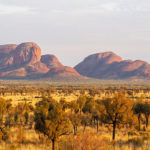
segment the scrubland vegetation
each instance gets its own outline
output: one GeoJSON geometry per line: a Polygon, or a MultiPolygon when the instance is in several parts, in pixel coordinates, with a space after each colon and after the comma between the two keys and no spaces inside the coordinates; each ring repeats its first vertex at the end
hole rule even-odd
{"type": "Polygon", "coordinates": [[[150,119],[150,89],[148,85],[124,84],[116,84],[112,83],[111,85],[103,84],[69,84],[56,84],[58,83],[50,84],[37,84],[33,86],[32,84],[11,84],[6,82],[1,84],[0,89],[0,149],[13,150],[46,150],[50,149],[55,150],[109,150],[113,149],[120,150],[144,149],[148,150],[150,146],[149,117],[150,119]]]}

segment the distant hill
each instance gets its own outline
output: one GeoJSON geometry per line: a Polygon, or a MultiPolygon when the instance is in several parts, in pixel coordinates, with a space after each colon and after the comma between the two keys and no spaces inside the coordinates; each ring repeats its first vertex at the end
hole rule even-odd
{"type": "Polygon", "coordinates": [[[91,55],[87,57],[80,63],[74,67],[80,74],[88,77],[102,79],[150,79],[150,64],[147,63],[147,62],[140,60],[133,61],[131,60],[122,60],[122,58],[114,53],[112,52],[106,52],[102,53],[99,53],[91,55]]]}
{"type": "Polygon", "coordinates": [[[131,60],[124,60],[119,56],[112,52],[107,52],[94,54],[87,57],[79,64],[73,68],[68,66],[64,66],[58,59],[55,55],[49,54],[45,55],[41,55],[41,50],[39,46],[35,43],[31,42],[26,42],[28,43],[23,43],[19,45],[14,44],[0,45],[0,79],[29,79],[33,80],[34,79],[38,80],[47,79],[55,81],[61,81],[59,80],[66,81],[89,81],[97,79],[115,79],[119,80],[130,79],[150,79],[150,64],[144,61],[140,60],[133,61],[131,60]]]}
{"type": "Polygon", "coordinates": [[[5,79],[40,79],[44,78],[49,79],[47,78],[54,79],[75,79],[86,79],[86,77],[81,76],[75,69],[67,66],[65,66],[61,63],[59,61],[54,55],[49,55],[51,54],[41,56],[41,51],[40,47],[36,44],[32,42],[27,42],[29,43],[23,43],[19,45],[12,44],[6,45],[0,45],[0,78],[5,79]]]}

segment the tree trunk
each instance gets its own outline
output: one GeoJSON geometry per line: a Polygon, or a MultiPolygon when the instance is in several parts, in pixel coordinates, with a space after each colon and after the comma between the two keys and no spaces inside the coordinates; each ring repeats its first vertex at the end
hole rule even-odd
{"type": "Polygon", "coordinates": [[[113,122],[113,134],[112,139],[115,140],[115,136],[116,126],[116,122],[113,122]]]}
{"type": "Polygon", "coordinates": [[[55,150],[55,140],[53,138],[52,143],[52,150],[55,150]]]}
{"type": "Polygon", "coordinates": [[[97,132],[98,134],[99,125],[99,121],[97,119],[97,132]]]}
{"type": "Polygon", "coordinates": [[[76,127],[74,125],[74,135],[76,135],[76,127]]]}
{"type": "Polygon", "coordinates": [[[19,125],[18,128],[18,139],[19,143],[22,143],[23,141],[23,130],[22,125],[19,125]]]}
{"type": "Polygon", "coordinates": [[[84,127],[83,132],[85,132],[86,126],[85,124],[84,127]]]}
{"type": "Polygon", "coordinates": [[[141,129],[141,114],[139,114],[138,116],[139,128],[139,132],[141,129]]]}
{"type": "Polygon", "coordinates": [[[76,134],[77,132],[77,125],[76,127],[76,134]]]}
{"type": "Polygon", "coordinates": [[[146,116],[146,128],[148,128],[148,118],[150,117],[146,116]]]}

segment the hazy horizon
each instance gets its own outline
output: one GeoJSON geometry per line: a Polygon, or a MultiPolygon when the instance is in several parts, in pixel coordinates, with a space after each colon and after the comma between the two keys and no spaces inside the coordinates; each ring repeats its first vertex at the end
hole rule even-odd
{"type": "Polygon", "coordinates": [[[84,59],[87,56],[91,54],[108,51],[112,51],[124,59],[131,59],[135,60],[140,59],[150,63],[150,55],[149,51],[150,43],[150,1],[146,0],[142,1],[138,0],[114,0],[113,2],[109,0],[54,0],[56,1],[48,0],[4,0],[0,0],[0,17],[1,21],[0,23],[1,27],[0,32],[1,35],[0,40],[0,45],[7,44],[19,44],[23,42],[28,42],[32,41],[38,44],[42,50],[42,54],[55,54],[63,64],[69,66],[74,66],[84,59]]]}

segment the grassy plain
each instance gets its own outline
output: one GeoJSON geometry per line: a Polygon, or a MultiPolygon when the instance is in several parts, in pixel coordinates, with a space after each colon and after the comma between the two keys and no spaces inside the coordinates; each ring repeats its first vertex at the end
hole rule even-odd
{"type": "MultiPolygon", "coordinates": [[[[127,97],[131,99],[131,101],[143,101],[150,102],[150,82],[140,81],[102,81],[87,83],[83,83],[69,82],[65,83],[61,82],[41,81],[10,81],[6,80],[4,81],[0,81],[0,97],[11,102],[13,107],[17,106],[20,103],[29,103],[35,107],[36,103],[42,99],[42,96],[49,96],[58,101],[64,99],[69,102],[76,100],[83,94],[81,91],[84,90],[84,95],[90,98],[91,94],[90,95],[89,90],[93,90],[97,92],[91,95],[96,100],[102,100],[107,97],[111,97],[118,91],[122,90],[129,91],[127,97]],[[51,91],[47,91],[48,89],[52,89],[51,91]],[[67,90],[72,89],[69,91],[67,90]]],[[[96,130],[95,125],[87,127],[85,131],[81,125],[78,129],[77,136],[72,133],[68,136],[64,136],[60,138],[57,142],[56,147],[57,150],[99,150],[99,149],[104,150],[110,149],[119,150],[150,150],[150,130],[144,131],[144,123],[142,131],[138,131],[134,128],[127,128],[117,129],[116,136],[116,140],[114,141],[111,140],[112,134],[112,126],[100,125],[98,134],[96,130]],[[73,149],[73,145],[77,145],[73,149]]],[[[34,128],[23,127],[23,143],[18,143],[19,129],[15,127],[10,129],[9,130],[9,140],[6,142],[1,142],[0,149],[5,150],[46,150],[51,149],[51,142],[45,138],[42,134],[35,132],[34,128]]]]}

